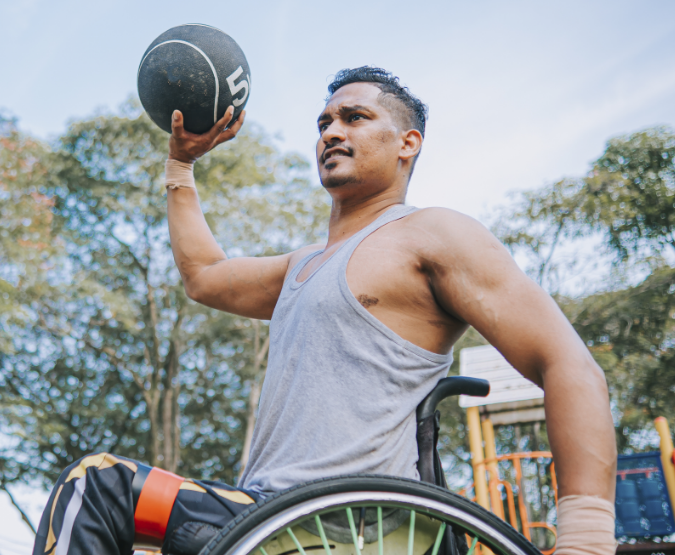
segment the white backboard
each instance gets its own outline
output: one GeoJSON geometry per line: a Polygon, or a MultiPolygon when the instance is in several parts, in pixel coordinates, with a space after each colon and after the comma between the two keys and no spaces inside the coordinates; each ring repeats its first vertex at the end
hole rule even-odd
{"type": "Polygon", "coordinates": [[[490,394],[486,397],[460,396],[459,403],[463,408],[537,399],[541,399],[545,396],[543,390],[517,372],[495,348],[489,345],[479,347],[467,348],[460,350],[460,374],[464,376],[486,379],[490,382],[490,394]]]}

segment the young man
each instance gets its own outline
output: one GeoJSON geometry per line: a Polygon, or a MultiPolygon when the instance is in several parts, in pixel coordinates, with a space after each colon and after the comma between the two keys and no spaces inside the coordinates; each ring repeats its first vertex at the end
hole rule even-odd
{"type": "Polygon", "coordinates": [[[471,324],[522,373],[545,390],[547,426],[559,481],[558,553],[614,553],[613,505],[616,451],[607,389],[603,373],[552,299],[520,271],[503,246],[480,223],[452,210],[436,208],[420,210],[404,205],[407,186],[423,142],[427,108],[385,70],[367,67],[341,71],[329,87],[331,95],[318,119],[317,160],[321,182],[333,199],[327,245],[311,245],[280,257],[227,259],[204,220],[192,174],[192,163],[215,146],[235,137],[243,122],[243,116],[228,130],[232,108],[210,133],[198,136],[184,131],[181,113],[175,112],[167,168],[169,226],[173,253],[189,297],[208,306],[248,317],[271,319],[269,361],[250,457],[238,491],[220,484],[199,484],[108,455],[75,464],[62,475],[42,520],[35,553],[79,553],[92,548],[109,553],[128,551],[135,536],[152,536],[169,553],[196,553],[215,530],[255,498],[317,477],[366,472],[416,478],[415,407],[447,373],[453,345],[471,324]],[[146,506],[163,507],[161,517],[149,517],[146,506]]]}

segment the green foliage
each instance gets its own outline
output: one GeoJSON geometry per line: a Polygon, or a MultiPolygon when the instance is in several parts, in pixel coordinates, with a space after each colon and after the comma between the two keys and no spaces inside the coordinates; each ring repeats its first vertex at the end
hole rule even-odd
{"type": "Polygon", "coordinates": [[[583,181],[578,179],[563,179],[541,189],[522,192],[513,205],[502,207],[495,219],[492,230],[510,251],[525,257],[525,271],[538,283],[551,291],[556,291],[566,272],[578,265],[580,261],[577,257],[565,264],[555,253],[564,241],[577,239],[589,235],[593,230],[584,225],[580,199],[580,191],[583,187],[583,181]]]}
{"type": "Polygon", "coordinates": [[[0,114],[0,352],[11,352],[13,347],[7,332],[8,326],[25,324],[28,314],[19,302],[19,290],[31,287],[35,287],[50,264],[50,259],[59,245],[52,236],[53,216],[51,212],[52,200],[42,193],[49,180],[48,170],[43,163],[47,151],[44,145],[19,132],[14,121],[0,114]]]}
{"type": "Polygon", "coordinates": [[[675,133],[669,128],[659,127],[610,140],[603,155],[595,162],[590,176],[586,178],[580,194],[586,224],[598,226],[606,233],[609,246],[622,258],[626,259],[630,253],[640,254],[640,250],[659,251],[666,246],[675,247],[673,232],[675,228],[675,133]]]}
{"type": "Polygon", "coordinates": [[[665,248],[675,246],[675,133],[667,127],[658,127],[610,140],[603,155],[596,160],[587,176],[576,178],[566,178],[537,190],[523,192],[517,195],[515,203],[502,209],[495,219],[493,231],[512,251],[526,255],[528,273],[539,283],[555,292],[560,281],[559,270],[576,271],[585,263],[578,254],[568,261],[567,267],[560,268],[563,261],[556,259],[562,242],[600,234],[606,251],[618,262],[661,264],[665,248]]]}
{"type": "Polygon", "coordinates": [[[664,415],[674,423],[675,414],[668,400],[675,388],[675,347],[673,330],[675,271],[670,264],[674,248],[675,201],[675,133],[667,127],[658,127],[608,140],[605,152],[593,163],[588,176],[562,180],[541,189],[520,194],[513,205],[502,210],[493,229],[512,251],[526,260],[530,275],[556,296],[559,303],[605,373],[608,380],[620,451],[627,452],[652,448],[658,443],[651,423],[656,416],[664,415]],[[588,261],[604,256],[611,267],[599,291],[576,296],[560,294],[559,283],[570,275],[583,273],[588,261]],[[584,258],[584,240],[593,237],[600,241],[584,258]],[[573,255],[566,260],[561,254],[561,248],[573,255]]]}
{"type": "MultiPolygon", "coordinates": [[[[49,259],[50,265],[34,287],[24,287],[20,278],[13,283],[31,325],[3,325],[12,336],[13,353],[0,354],[0,421],[22,445],[14,469],[17,479],[39,478],[51,483],[65,465],[92,451],[109,451],[201,478],[235,479],[247,416],[246,405],[250,379],[256,379],[256,337],[267,335],[267,325],[206,308],[187,300],[170,250],[163,182],[167,136],[131,103],[120,113],[73,123],[51,152],[44,148],[36,158],[50,178],[39,191],[49,203],[50,244],[59,246],[49,259]]],[[[237,139],[212,152],[196,165],[196,178],[207,221],[229,256],[274,254],[318,241],[328,215],[325,193],[307,180],[308,163],[298,156],[281,154],[260,128],[248,124],[237,139]]],[[[19,215],[5,225],[10,241],[24,231],[19,215]]],[[[17,253],[6,251],[23,280],[22,248],[17,253]]],[[[24,185],[37,183],[34,176],[22,175],[24,185]]]]}
{"type": "Polygon", "coordinates": [[[616,426],[619,452],[641,451],[653,444],[648,433],[656,416],[664,416],[675,423],[675,409],[671,396],[675,390],[675,326],[673,320],[675,313],[675,269],[663,267],[656,270],[638,285],[615,291],[602,292],[579,300],[562,300],[562,305],[575,328],[587,343],[596,361],[605,371],[610,389],[616,426]]]}

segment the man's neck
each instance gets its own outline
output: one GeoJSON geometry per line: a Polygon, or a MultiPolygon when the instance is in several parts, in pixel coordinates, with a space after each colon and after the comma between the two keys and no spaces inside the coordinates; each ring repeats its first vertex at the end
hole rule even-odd
{"type": "Polygon", "coordinates": [[[389,191],[371,198],[355,202],[345,199],[333,199],[329,224],[329,235],[326,250],[336,244],[343,242],[374,221],[391,207],[405,202],[398,191],[389,191]]]}

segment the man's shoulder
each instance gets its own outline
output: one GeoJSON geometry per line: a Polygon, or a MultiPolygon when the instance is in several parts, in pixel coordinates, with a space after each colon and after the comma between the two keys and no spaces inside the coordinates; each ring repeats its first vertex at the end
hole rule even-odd
{"type": "Polygon", "coordinates": [[[423,223],[427,222],[435,224],[443,223],[447,225],[451,225],[455,223],[470,222],[480,225],[476,220],[467,215],[453,209],[441,207],[429,207],[418,209],[411,213],[409,217],[414,220],[418,220],[423,223]]]}
{"type": "Polygon", "coordinates": [[[467,215],[452,209],[437,207],[416,210],[406,220],[406,233],[417,249],[426,256],[434,255],[471,257],[486,253],[486,248],[504,248],[496,238],[485,226],[475,219],[467,215]]]}
{"type": "Polygon", "coordinates": [[[473,235],[492,235],[486,227],[475,219],[467,215],[452,209],[439,207],[431,207],[416,210],[405,220],[412,226],[419,229],[422,234],[432,237],[449,238],[455,238],[458,236],[467,238],[473,235]]]}

